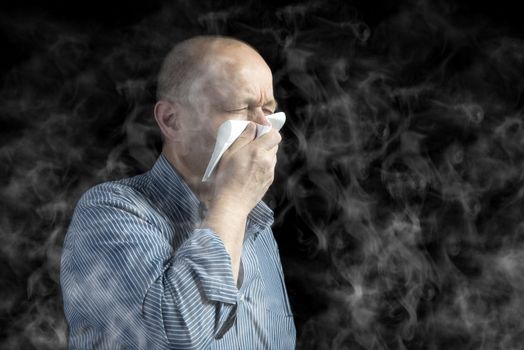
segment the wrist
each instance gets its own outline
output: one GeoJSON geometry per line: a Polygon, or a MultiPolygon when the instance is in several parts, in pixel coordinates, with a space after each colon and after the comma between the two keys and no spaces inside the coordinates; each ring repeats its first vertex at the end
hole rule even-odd
{"type": "Polygon", "coordinates": [[[237,198],[230,197],[223,195],[219,195],[221,196],[217,196],[210,201],[208,208],[208,214],[216,214],[221,216],[243,218],[247,217],[252,208],[250,208],[237,198]]]}

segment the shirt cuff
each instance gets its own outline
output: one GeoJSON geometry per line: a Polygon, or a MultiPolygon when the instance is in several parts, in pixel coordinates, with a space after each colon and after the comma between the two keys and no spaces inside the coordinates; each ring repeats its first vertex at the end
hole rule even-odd
{"type": "Polygon", "coordinates": [[[226,250],[222,241],[212,230],[204,228],[205,229],[195,229],[187,240],[178,249],[176,255],[176,259],[183,259],[189,266],[193,273],[197,275],[200,284],[205,295],[209,300],[231,304],[236,304],[237,300],[238,292],[233,276],[230,256],[226,250]]]}

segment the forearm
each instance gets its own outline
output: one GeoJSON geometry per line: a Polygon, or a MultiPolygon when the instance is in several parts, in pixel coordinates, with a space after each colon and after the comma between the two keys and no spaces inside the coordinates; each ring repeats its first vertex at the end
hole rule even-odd
{"type": "Polygon", "coordinates": [[[234,280],[236,281],[238,277],[242,248],[248,212],[244,209],[237,206],[226,199],[222,198],[217,198],[211,204],[206,217],[201,227],[209,228],[214,231],[221,239],[226,249],[230,256],[234,280]]]}
{"type": "Polygon", "coordinates": [[[169,344],[177,349],[200,349],[207,348],[211,340],[217,335],[227,332],[229,325],[228,319],[235,316],[234,306],[237,301],[237,291],[231,272],[228,254],[220,238],[209,230],[201,230],[197,229],[185,243],[181,246],[165,271],[161,279],[156,279],[149,291],[144,301],[144,315],[148,322],[151,334],[157,333],[161,329],[165,330],[169,344]]]}

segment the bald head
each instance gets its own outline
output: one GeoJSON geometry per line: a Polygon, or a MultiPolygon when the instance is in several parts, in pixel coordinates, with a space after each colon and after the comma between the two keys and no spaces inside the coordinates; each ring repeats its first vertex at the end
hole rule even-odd
{"type": "Polygon", "coordinates": [[[191,92],[197,88],[197,82],[201,82],[213,75],[219,74],[221,70],[226,69],[227,64],[234,64],[234,59],[226,53],[236,49],[252,51],[263,60],[253,48],[247,44],[239,40],[227,37],[213,36],[199,36],[178,43],[168,54],[164,60],[158,75],[157,88],[157,100],[165,99],[180,102],[188,102],[191,92]]]}

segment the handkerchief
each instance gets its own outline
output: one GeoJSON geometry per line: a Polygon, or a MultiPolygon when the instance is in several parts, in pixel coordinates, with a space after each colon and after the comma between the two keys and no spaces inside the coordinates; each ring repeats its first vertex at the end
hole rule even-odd
{"type": "MultiPolygon", "coordinates": [[[[245,129],[249,123],[249,121],[239,120],[227,120],[219,127],[216,140],[215,147],[202,180],[203,182],[207,181],[224,153],[236,140],[245,129]]],[[[279,112],[267,116],[268,121],[270,122],[271,126],[256,124],[257,129],[256,134],[256,139],[266,133],[272,128],[276,129],[277,131],[281,129],[285,122],[286,118],[284,112],[279,112]]]]}

